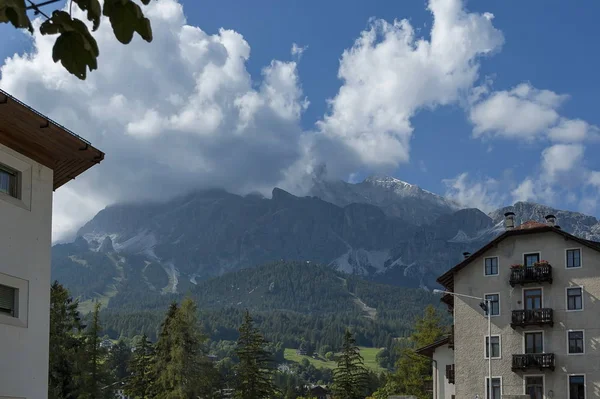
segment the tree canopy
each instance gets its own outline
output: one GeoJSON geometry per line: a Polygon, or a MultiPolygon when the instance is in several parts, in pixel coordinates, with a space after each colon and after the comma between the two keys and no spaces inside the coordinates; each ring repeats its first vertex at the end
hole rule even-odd
{"type": "MultiPolygon", "coordinates": [[[[57,35],[52,54],[54,62],[60,62],[67,71],[82,80],[86,78],[88,68],[90,72],[98,68],[97,61],[100,52],[96,41],[92,33],[98,29],[103,16],[109,20],[115,36],[121,43],[126,44],[130,43],[136,32],[144,41],[152,42],[152,30],[150,21],[145,16],[140,6],[132,0],[104,0],[103,6],[99,0],[72,0],[68,12],[63,10],[55,10],[49,15],[45,14],[42,8],[56,1],[49,1],[39,2],[20,0],[0,0],[0,23],[10,23],[16,28],[26,29],[33,34],[34,28],[27,11],[32,11],[43,16],[44,20],[39,27],[40,33],[44,35],[57,35]],[[91,22],[92,32],[84,21],[73,17],[72,12],[73,4],[86,13],[87,20],[91,22]]],[[[144,5],[148,5],[151,0],[140,0],[144,5]]]]}

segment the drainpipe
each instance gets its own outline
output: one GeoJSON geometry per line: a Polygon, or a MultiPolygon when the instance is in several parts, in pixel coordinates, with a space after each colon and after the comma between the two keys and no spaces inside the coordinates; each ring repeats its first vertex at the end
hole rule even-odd
{"type": "Polygon", "coordinates": [[[438,388],[439,374],[438,363],[436,360],[432,359],[432,364],[433,362],[436,371],[435,375],[433,379],[433,399],[438,399],[438,388]]]}

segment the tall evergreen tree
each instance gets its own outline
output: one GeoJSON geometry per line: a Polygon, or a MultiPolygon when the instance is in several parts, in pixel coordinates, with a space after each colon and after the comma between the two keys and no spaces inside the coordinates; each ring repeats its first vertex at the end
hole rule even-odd
{"type": "Polygon", "coordinates": [[[119,340],[111,349],[108,355],[107,362],[108,368],[112,374],[112,379],[119,384],[125,381],[129,374],[128,369],[128,365],[131,355],[131,349],[123,340],[119,340]]]}
{"type": "Polygon", "coordinates": [[[244,316],[244,320],[239,329],[239,337],[237,342],[236,353],[239,359],[239,362],[236,367],[236,380],[235,399],[256,399],[271,398],[275,397],[277,391],[273,381],[273,364],[271,355],[265,348],[267,342],[257,329],[253,326],[253,320],[247,310],[244,316]]]}
{"type": "Polygon", "coordinates": [[[109,377],[109,373],[106,366],[107,351],[100,345],[101,341],[99,336],[101,329],[99,318],[101,304],[96,301],[91,321],[84,334],[84,349],[82,362],[83,364],[82,391],[78,398],[83,399],[103,399],[113,396],[111,385],[111,381],[109,377]]]}
{"type": "Polygon", "coordinates": [[[48,395],[49,399],[69,399],[78,397],[78,354],[82,346],[82,340],[77,337],[84,327],[80,319],[78,311],[78,302],[72,299],[67,289],[56,281],[51,285],[50,314],[49,355],[49,386],[48,395]]]}
{"type": "Polygon", "coordinates": [[[334,397],[337,399],[361,399],[365,397],[368,382],[367,380],[368,374],[367,370],[364,366],[364,361],[357,346],[354,338],[350,331],[346,330],[343,341],[341,353],[338,360],[337,367],[334,371],[334,385],[333,383],[334,397]]]}
{"type": "Polygon", "coordinates": [[[423,317],[417,320],[415,324],[415,330],[410,338],[413,346],[408,348],[403,349],[396,365],[396,372],[388,377],[386,385],[377,391],[374,396],[376,398],[386,398],[390,395],[397,394],[413,395],[420,399],[428,399],[432,396],[425,391],[423,381],[431,381],[431,367],[430,360],[416,353],[414,349],[432,344],[446,333],[446,327],[443,325],[441,317],[434,307],[430,305],[425,310],[423,317]]]}
{"type": "Polygon", "coordinates": [[[211,398],[217,376],[203,349],[206,338],[200,331],[198,320],[198,311],[192,299],[188,298],[182,302],[181,307],[171,306],[167,315],[157,347],[156,378],[156,392],[160,398],[169,399],[182,399],[195,398],[199,396],[211,398]]]}
{"type": "Polygon", "coordinates": [[[129,376],[126,380],[125,385],[125,393],[133,399],[147,399],[151,398],[152,390],[152,385],[154,377],[153,373],[154,351],[153,345],[146,335],[143,335],[134,348],[134,351],[129,362],[129,376]]]}

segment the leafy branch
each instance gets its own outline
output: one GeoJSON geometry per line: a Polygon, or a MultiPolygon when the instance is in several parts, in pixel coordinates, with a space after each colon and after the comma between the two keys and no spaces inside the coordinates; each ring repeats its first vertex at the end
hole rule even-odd
{"type": "MultiPolygon", "coordinates": [[[[97,59],[99,55],[98,44],[85,23],[79,19],[72,17],[71,12],[57,10],[52,12],[51,16],[46,15],[40,8],[57,2],[59,0],[49,0],[38,3],[28,0],[29,5],[23,0],[0,0],[0,23],[9,23],[19,29],[26,29],[33,34],[34,28],[26,11],[34,10],[34,15],[43,15],[46,19],[40,26],[40,33],[44,35],[58,35],[54,45],[52,55],[54,62],[60,62],[67,71],[85,81],[87,74],[87,70],[92,71],[97,69],[97,59]]],[[[92,33],[99,28],[103,16],[107,17],[112,27],[115,36],[122,44],[129,44],[136,32],[144,41],[152,42],[152,30],[150,21],[145,16],[140,6],[132,0],[105,0],[103,7],[98,0],[70,0],[70,11],[74,2],[86,15],[86,19],[92,23],[92,33]]],[[[148,5],[151,0],[140,0],[144,5],[148,5]]]]}

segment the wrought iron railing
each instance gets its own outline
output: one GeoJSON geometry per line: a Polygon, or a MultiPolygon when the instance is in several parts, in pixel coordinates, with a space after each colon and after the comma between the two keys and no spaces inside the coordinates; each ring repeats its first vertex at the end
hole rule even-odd
{"type": "Polygon", "coordinates": [[[550,308],[541,308],[539,309],[517,310],[512,311],[511,325],[513,328],[518,327],[524,327],[534,325],[542,326],[545,325],[553,326],[554,323],[553,318],[553,310],[550,308]]]}
{"type": "Polygon", "coordinates": [[[523,371],[532,369],[546,370],[544,369],[555,370],[555,355],[552,353],[542,353],[540,354],[519,354],[513,355],[512,362],[512,367],[513,371],[523,371]]]}
{"type": "Polygon", "coordinates": [[[511,269],[510,280],[510,285],[514,287],[516,285],[522,285],[530,283],[540,283],[547,282],[552,283],[552,267],[548,265],[541,266],[523,267],[511,269]]]}

